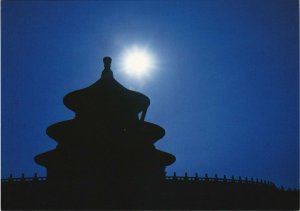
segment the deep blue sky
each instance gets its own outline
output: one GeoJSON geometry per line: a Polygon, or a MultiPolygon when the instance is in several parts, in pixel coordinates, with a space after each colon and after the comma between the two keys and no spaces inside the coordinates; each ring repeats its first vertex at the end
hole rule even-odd
{"type": "Polygon", "coordinates": [[[41,175],[45,175],[45,169],[34,163],[33,156],[54,148],[57,143],[45,135],[45,129],[51,124],[75,117],[62,103],[63,96],[72,91],[88,86],[98,79],[102,70],[102,57],[108,55],[113,58],[112,68],[116,79],[129,88],[142,92],[151,98],[151,104],[145,119],[166,128],[166,136],[157,142],[156,147],[177,156],[177,161],[166,170],[171,174],[176,170],[180,176],[186,171],[190,174],[231,175],[266,179],[275,182],[278,186],[297,187],[299,175],[299,99],[298,46],[299,42],[298,23],[298,2],[294,0],[238,0],[152,1],[2,1],[2,145],[2,177],[7,177],[11,173],[18,177],[23,171],[27,176],[37,172],[41,175]],[[140,80],[126,77],[120,70],[121,56],[125,49],[133,45],[146,46],[157,59],[158,67],[151,75],[140,80]]]}

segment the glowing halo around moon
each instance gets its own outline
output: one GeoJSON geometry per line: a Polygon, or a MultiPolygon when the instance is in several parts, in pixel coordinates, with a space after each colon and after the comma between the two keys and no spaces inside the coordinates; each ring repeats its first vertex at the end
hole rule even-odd
{"type": "Polygon", "coordinates": [[[136,77],[140,79],[145,76],[149,75],[154,68],[155,70],[155,62],[154,58],[150,52],[145,48],[135,46],[130,48],[126,49],[121,59],[121,67],[124,72],[128,75],[132,77],[136,77]]]}

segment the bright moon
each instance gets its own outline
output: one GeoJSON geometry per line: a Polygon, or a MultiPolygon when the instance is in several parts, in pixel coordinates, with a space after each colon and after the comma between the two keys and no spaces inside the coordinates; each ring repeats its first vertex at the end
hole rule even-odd
{"type": "Polygon", "coordinates": [[[133,47],[135,48],[127,49],[124,55],[123,56],[122,62],[122,66],[125,72],[130,75],[132,76],[136,76],[140,77],[149,73],[154,67],[154,62],[153,58],[149,52],[147,52],[147,49],[142,49],[137,47],[133,47]]]}

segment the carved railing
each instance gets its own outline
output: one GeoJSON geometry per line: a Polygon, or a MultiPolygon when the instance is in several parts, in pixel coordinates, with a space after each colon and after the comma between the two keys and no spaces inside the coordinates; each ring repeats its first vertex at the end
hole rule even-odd
{"type": "MultiPolygon", "coordinates": [[[[165,176],[165,180],[168,182],[175,182],[182,183],[186,182],[201,183],[224,183],[245,184],[258,185],[271,186],[276,187],[274,183],[272,182],[260,179],[256,179],[245,177],[243,180],[241,176],[240,176],[236,178],[234,176],[228,177],[225,174],[223,177],[219,177],[216,173],[214,177],[210,177],[206,173],[204,177],[199,176],[196,172],[195,176],[189,176],[186,172],[184,176],[177,176],[176,172],[171,176],[165,176]]],[[[1,183],[10,183],[31,182],[45,182],[47,179],[47,177],[41,177],[36,174],[38,173],[35,173],[33,177],[27,177],[23,174],[19,177],[13,177],[12,173],[8,178],[2,179],[1,178],[1,183]]],[[[288,189],[288,191],[299,191],[299,189],[288,189]]],[[[279,189],[284,190],[283,186],[279,189]]]]}
{"type": "Polygon", "coordinates": [[[249,180],[246,176],[243,180],[240,175],[237,179],[233,176],[230,178],[226,177],[226,175],[225,175],[222,177],[218,177],[217,173],[214,177],[209,177],[206,173],[204,177],[198,177],[200,176],[196,173],[194,177],[192,176],[188,176],[186,172],[185,175],[186,176],[177,176],[175,172],[173,175],[174,176],[166,176],[166,180],[169,181],[183,181],[208,182],[212,182],[231,183],[250,184],[260,184],[274,186],[276,185],[272,182],[260,179],[255,179],[255,180],[251,177],[249,180]]]}
{"type": "Polygon", "coordinates": [[[42,181],[46,181],[47,179],[47,177],[38,177],[37,172],[36,174],[35,172],[34,177],[25,177],[25,176],[23,173],[21,177],[14,177],[12,176],[14,175],[10,174],[9,178],[1,179],[2,184],[3,183],[12,182],[31,182],[42,181]]]}

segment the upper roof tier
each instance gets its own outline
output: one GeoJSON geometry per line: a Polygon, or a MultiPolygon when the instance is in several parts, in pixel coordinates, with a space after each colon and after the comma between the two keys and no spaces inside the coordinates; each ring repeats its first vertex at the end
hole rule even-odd
{"type": "Polygon", "coordinates": [[[123,112],[131,112],[138,113],[147,109],[150,104],[150,99],[146,96],[138,92],[132,91],[128,89],[123,86],[117,81],[113,78],[113,73],[110,68],[112,59],[109,57],[103,57],[104,66],[104,70],[102,72],[101,78],[89,87],[69,93],[64,98],[64,104],[69,108],[77,113],[83,112],[104,113],[102,112],[108,113],[112,112],[116,113],[123,112]]]}

